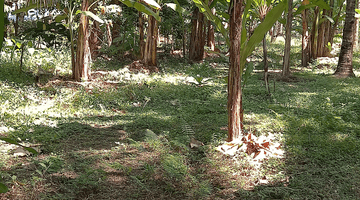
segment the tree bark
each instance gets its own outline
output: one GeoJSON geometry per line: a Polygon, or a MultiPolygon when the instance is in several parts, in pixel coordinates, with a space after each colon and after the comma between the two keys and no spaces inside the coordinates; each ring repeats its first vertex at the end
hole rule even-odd
{"type": "Polygon", "coordinates": [[[204,55],[205,35],[204,26],[205,28],[204,19],[204,14],[200,13],[198,8],[195,8],[194,13],[193,11],[192,28],[190,41],[189,54],[189,60],[194,61],[200,61],[202,60],[204,55]]]}
{"type": "Polygon", "coordinates": [[[139,39],[140,55],[140,59],[143,60],[144,58],[145,43],[144,38],[144,18],[142,12],[139,12],[139,37],[140,35],[139,39]]]}
{"type": "Polygon", "coordinates": [[[353,54],[353,31],[355,24],[355,8],[356,0],[346,0],[346,14],[344,27],[342,44],[339,57],[338,65],[336,70],[334,74],[337,77],[345,78],[346,77],[351,77],[355,76],[353,70],[352,62],[353,54]]]}
{"type": "Polygon", "coordinates": [[[288,0],[288,9],[286,25],[285,30],[285,43],[284,56],[283,63],[282,76],[285,77],[289,77],[290,75],[290,59],[291,41],[291,35],[292,17],[292,8],[293,0],[288,0]]]}
{"type": "Polygon", "coordinates": [[[266,90],[267,90],[270,95],[270,90],[268,80],[268,68],[267,51],[266,39],[266,35],[265,33],[263,40],[263,55],[264,71],[264,78],[266,90]]]}
{"type": "MultiPolygon", "coordinates": [[[[354,34],[353,32],[354,36],[353,37],[354,41],[353,46],[354,44],[353,49],[354,50],[356,51],[359,47],[359,18],[357,17],[355,17],[355,21],[354,34]]],[[[359,0],[356,4],[356,9],[359,9],[359,6],[360,2],[359,0]]]]}
{"type": "MultiPolygon", "coordinates": [[[[328,45],[330,45],[330,48],[332,44],[331,43],[331,22],[328,20],[326,20],[325,23],[325,34],[324,38],[325,46],[323,54],[323,56],[328,57],[332,56],[330,55],[331,47],[330,49],[328,45]]],[[[331,17],[333,16],[333,12],[334,0],[330,0],[330,5],[331,9],[326,11],[327,10],[324,10],[325,14],[326,15],[330,17],[331,17]]]]}
{"type": "Polygon", "coordinates": [[[157,61],[156,57],[157,53],[157,47],[158,31],[158,27],[156,19],[152,16],[148,16],[148,20],[147,37],[145,45],[145,49],[144,54],[143,64],[146,66],[152,66],[156,67],[157,65],[157,61]]]}
{"type": "Polygon", "coordinates": [[[316,35],[318,30],[317,31],[318,23],[319,11],[319,7],[316,7],[314,11],[314,17],[312,27],[311,29],[310,40],[310,59],[309,61],[317,58],[317,44],[316,39],[317,39],[316,35]]]}
{"type": "MultiPolygon", "coordinates": [[[[208,20],[208,26],[207,31],[208,29],[207,40],[207,45],[211,51],[215,51],[215,38],[214,33],[215,35],[214,27],[211,22],[212,21],[208,20]]],[[[215,8],[212,8],[211,10],[213,15],[214,14],[215,16],[215,8]]],[[[209,5],[210,5],[212,1],[209,1],[209,5]]]]}
{"type": "MultiPolygon", "coordinates": [[[[73,72],[75,76],[74,77],[76,81],[87,80],[90,78],[91,74],[91,53],[89,43],[89,21],[88,17],[81,13],[80,20],[78,31],[78,39],[77,44],[76,55],[75,68],[73,72]]],[[[87,11],[90,3],[89,0],[83,0],[82,3],[82,11],[87,11]]]]}
{"type": "MultiPolygon", "coordinates": [[[[301,63],[302,67],[307,67],[310,61],[310,48],[311,50],[310,42],[310,38],[308,28],[308,9],[306,9],[301,12],[302,17],[302,56],[301,63]]],[[[303,5],[305,5],[304,2],[303,5]]]]}
{"type": "Polygon", "coordinates": [[[325,23],[327,22],[323,20],[325,20],[326,10],[324,9],[322,13],[322,22],[319,26],[317,40],[317,49],[316,58],[324,56],[325,42],[325,23]]]}
{"type": "Polygon", "coordinates": [[[242,135],[243,125],[243,118],[242,95],[241,81],[242,73],[240,63],[241,32],[242,28],[242,24],[243,4],[243,0],[231,0],[230,5],[230,55],[230,61],[228,81],[228,102],[227,106],[228,112],[228,141],[232,141],[238,139],[242,135]]]}

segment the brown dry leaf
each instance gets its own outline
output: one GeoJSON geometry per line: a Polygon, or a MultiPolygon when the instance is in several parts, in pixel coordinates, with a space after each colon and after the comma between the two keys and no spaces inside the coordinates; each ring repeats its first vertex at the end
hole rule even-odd
{"type": "Polygon", "coordinates": [[[253,159],[259,155],[261,151],[256,151],[254,156],[253,159]]]}
{"type": "Polygon", "coordinates": [[[268,148],[269,150],[269,145],[270,143],[269,142],[266,142],[261,144],[264,148],[268,148]]]}
{"type": "Polygon", "coordinates": [[[251,132],[248,136],[248,140],[251,140],[251,132]]]}

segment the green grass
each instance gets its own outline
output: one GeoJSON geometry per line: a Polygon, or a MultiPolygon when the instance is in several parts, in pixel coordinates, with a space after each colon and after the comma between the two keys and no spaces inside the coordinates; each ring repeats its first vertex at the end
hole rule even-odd
{"type": "MultiPolygon", "coordinates": [[[[265,162],[260,170],[254,170],[248,163],[234,161],[230,158],[219,153],[213,149],[227,138],[227,132],[222,128],[227,126],[227,100],[226,85],[222,79],[227,61],[222,58],[209,59],[202,64],[189,64],[185,60],[167,57],[160,60],[161,73],[139,80],[125,80],[120,76],[102,78],[120,82],[112,86],[93,83],[92,88],[68,83],[58,84],[52,83],[40,88],[34,85],[32,74],[16,71],[16,64],[3,59],[0,69],[0,127],[11,128],[9,132],[0,133],[14,139],[41,144],[41,154],[36,157],[13,158],[1,153],[1,181],[11,188],[7,194],[0,194],[1,198],[14,198],[20,196],[24,199],[140,199],[144,198],[165,199],[360,199],[360,185],[360,114],[360,82],[359,78],[337,79],[328,74],[317,74],[316,70],[305,70],[292,74],[297,78],[291,82],[273,81],[277,74],[271,74],[271,96],[266,92],[261,73],[253,73],[244,89],[245,128],[257,135],[282,132],[284,136],[280,141],[284,142],[286,159],[271,159],[265,162]],[[213,78],[203,85],[172,81],[165,77],[183,75],[213,78]],[[190,149],[189,143],[192,136],[206,145],[195,149],[190,149]],[[270,184],[258,185],[258,180],[266,176],[270,184]],[[213,69],[212,63],[216,63],[218,67],[213,69]]],[[[272,70],[281,68],[283,43],[278,41],[268,44],[272,70]]],[[[95,65],[95,69],[120,71],[124,66],[113,62],[107,63],[103,61],[95,65]]],[[[299,67],[299,48],[292,48],[292,66],[299,67]]],[[[251,58],[261,70],[261,53],[255,53],[251,58]]],[[[28,64],[25,69],[32,70],[28,64]]],[[[61,64],[54,62],[55,67],[61,64]]]]}

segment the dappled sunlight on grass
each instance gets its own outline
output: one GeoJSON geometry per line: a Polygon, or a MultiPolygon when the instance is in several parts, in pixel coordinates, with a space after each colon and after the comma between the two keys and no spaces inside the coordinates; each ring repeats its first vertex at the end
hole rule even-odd
{"type": "MultiPolygon", "coordinates": [[[[130,72],[124,63],[97,63],[99,71],[94,71],[94,80],[78,83],[61,79],[50,81],[39,87],[31,84],[31,74],[22,80],[15,78],[18,74],[10,70],[12,65],[2,68],[9,78],[0,77],[0,134],[21,141],[39,145],[42,153],[37,157],[13,157],[12,152],[1,153],[2,178],[11,190],[5,198],[40,199],[136,199],[144,197],[151,199],[353,199],[359,198],[360,174],[359,162],[360,136],[359,100],[360,84],[358,78],[344,79],[335,79],[328,72],[318,75],[316,70],[299,68],[290,81],[278,81],[278,73],[271,73],[271,96],[265,89],[261,73],[255,71],[245,86],[243,100],[245,133],[252,133],[253,143],[249,138],[233,148],[250,147],[254,143],[265,149],[271,142],[276,150],[282,150],[284,157],[269,158],[256,167],[245,159],[235,159],[216,150],[217,146],[224,145],[227,134],[227,96],[224,69],[217,69],[229,65],[225,58],[209,59],[201,63],[190,64],[181,59],[170,58],[160,62],[161,73],[150,75],[130,72]],[[191,145],[196,140],[199,145],[191,145]]],[[[269,53],[274,69],[278,69],[282,61],[282,42],[280,38],[274,43],[269,43],[269,53]]],[[[292,49],[292,66],[299,66],[299,46],[292,49]]],[[[261,64],[260,50],[250,58],[261,64]]],[[[254,158],[254,152],[247,158],[254,158]]]]}

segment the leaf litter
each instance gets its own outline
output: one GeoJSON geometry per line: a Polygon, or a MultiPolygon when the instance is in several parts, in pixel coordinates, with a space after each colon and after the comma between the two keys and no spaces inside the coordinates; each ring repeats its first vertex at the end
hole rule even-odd
{"type": "MultiPolygon", "coordinates": [[[[240,138],[235,140],[231,142],[226,142],[215,148],[218,151],[232,158],[235,162],[240,163],[248,163],[256,172],[259,176],[263,164],[267,161],[272,158],[279,159],[285,159],[285,152],[284,147],[282,143],[277,140],[283,137],[283,133],[270,133],[256,137],[253,133],[249,132],[249,133],[240,138]]],[[[254,184],[269,184],[269,179],[265,176],[261,176],[254,184]]],[[[279,173],[283,173],[281,170],[279,173]]]]}

